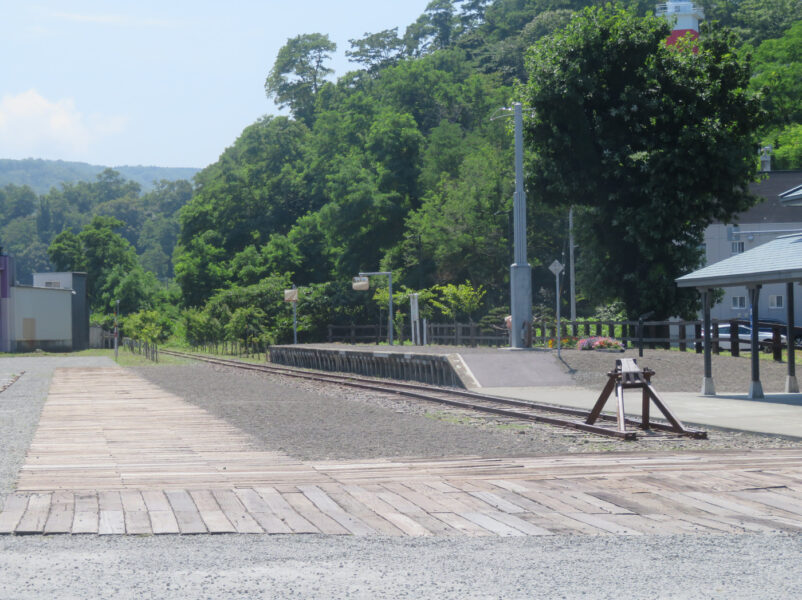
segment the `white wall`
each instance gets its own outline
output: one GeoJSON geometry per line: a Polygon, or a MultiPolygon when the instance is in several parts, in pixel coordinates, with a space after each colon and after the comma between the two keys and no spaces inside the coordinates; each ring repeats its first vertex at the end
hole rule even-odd
{"type": "Polygon", "coordinates": [[[72,350],[72,292],[69,290],[16,286],[11,288],[10,304],[8,313],[11,317],[9,336],[12,347],[10,351],[20,351],[39,348],[49,350],[72,350]],[[26,330],[26,323],[33,332],[26,330]]]}
{"type": "MultiPolygon", "coordinates": [[[[706,266],[733,256],[733,243],[743,242],[743,251],[746,251],[784,235],[802,231],[802,222],[793,222],[789,223],[742,223],[728,235],[728,225],[712,224],[705,231],[706,266]]],[[[724,298],[710,310],[712,319],[727,320],[738,318],[748,319],[750,315],[749,294],[745,287],[724,288],[724,298]],[[733,297],[743,298],[743,307],[739,307],[740,301],[736,299],[736,306],[733,305],[733,297]]],[[[785,322],[787,301],[785,284],[763,285],[760,293],[759,308],[760,319],[777,319],[785,322]],[[783,308],[770,308],[770,296],[782,296],[783,308]]],[[[794,290],[795,302],[795,320],[798,324],[802,315],[802,287],[796,286],[794,290]]]]}
{"type": "Polygon", "coordinates": [[[54,287],[62,289],[72,289],[72,272],[50,272],[46,273],[33,273],[33,287],[54,287]],[[55,283],[58,285],[45,285],[49,283],[55,283]]]}

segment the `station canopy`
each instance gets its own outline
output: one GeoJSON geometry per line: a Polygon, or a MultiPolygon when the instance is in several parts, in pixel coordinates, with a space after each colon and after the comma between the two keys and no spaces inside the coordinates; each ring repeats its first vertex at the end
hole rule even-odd
{"type": "Polygon", "coordinates": [[[802,282],[802,234],[793,234],[780,237],[742,253],[707,266],[676,279],[678,287],[712,288],[742,286],[749,287],[773,283],[802,282]]]}

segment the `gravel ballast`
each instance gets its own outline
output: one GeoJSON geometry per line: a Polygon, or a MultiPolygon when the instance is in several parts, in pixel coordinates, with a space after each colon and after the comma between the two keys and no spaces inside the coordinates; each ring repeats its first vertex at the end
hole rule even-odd
{"type": "Polygon", "coordinates": [[[301,460],[360,459],[387,457],[417,457],[434,458],[464,456],[494,457],[608,451],[657,451],[802,446],[802,442],[766,435],[709,429],[709,440],[661,435],[640,435],[638,441],[629,442],[542,424],[530,424],[407,399],[392,395],[280,376],[236,371],[224,367],[196,364],[185,366],[138,367],[135,371],[152,382],[222,418],[252,435],[266,449],[283,451],[301,460]]]}

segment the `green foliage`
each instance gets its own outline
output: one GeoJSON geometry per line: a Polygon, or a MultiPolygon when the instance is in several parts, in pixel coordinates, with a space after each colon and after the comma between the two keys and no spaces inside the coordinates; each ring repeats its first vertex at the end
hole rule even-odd
{"type": "Polygon", "coordinates": [[[780,131],[774,141],[775,149],[773,156],[774,160],[774,168],[779,169],[802,169],[802,124],[794,124],[787,127],[780,131]]]}
{"type": "Polygon", "coordinates": [[[610,7],[584,10],[566,29],[537,43],[527,56],[529,83],[521,88],[521,97],[536,113],[526,124],[526,141],[535,156],[530,173],[532,186],[544,201],[566,205],[580,202],[588,207],[578,227],[584,285],[597,302],[620,298],[632,314],[655,310],[659,316],[692,315],[698,303],[695,291],[676,289],[673,279],[698,265],[704,228],[715,219],[726,221],[753,204],[746,185],[757,175],[754,154],[756,131],[763,117],[757,99],[746,91],[750,72],[748,61],[735,55],[732,38],[719,31],[705,30],[696,53],[689,48],[667,48],[663,42],[669,32],[665,21],[650,17],[640,19],[628,12],[610,7]]]}
{"type": "Polygon", "coordinates": [[[154,310],[142,310],[127,316],[123,321],[122,330],[124,336],[152,343],[163,343],[169,338],[173,331],[173,322],[168,314],[154,310]]]}
{"type": "Polygon", "coordinates": [[[456,320],[459,315],[467,316],[470,321],[473,322],[473,317],[481,306],[482,300],[486,293],[485,288],[481,285],[475,287],[468,281],[463,284],[455,285],[450,283],[445,285],[436,286],[435,289],[439,295],[439,300],[432,299],[431,301],[434,306],[439,309],[444,316],[456,320]]]}
{"type": "Polygon", "coordinates": [[[311,123],[313,119],[315,97],[326,78],[333,70],[323,65],[337,48],[327,35],[315,33],[300,35],[290,39],[279,51],[276,61],[265,83],[265,90],[268,97],[273,97],[280,108],[289,107],[294,117],[311,123]]]}
{"type": "Polygon", "coordinates": [[[802,20],[798,20],[781,38],[765,40],[754,52],[754,76],[750,83],[753,90],[764,90],[764,105],[767,111],[767,124],[784,126],[793,123],[802,123],[802,20]]]}

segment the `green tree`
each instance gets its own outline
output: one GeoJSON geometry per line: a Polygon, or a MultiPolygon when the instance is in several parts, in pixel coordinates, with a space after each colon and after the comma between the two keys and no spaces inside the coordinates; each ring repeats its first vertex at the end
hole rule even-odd
{"type": "Polygon", "coordinates": [[[372,34],[366,33],[362,39],[350,39],[349,42],[352,49],[345,52],[346,56],[353,62],[363,65],[368,73],[375,74],[382,69],[395,63],[401,58],[405,43],[398,37],[398,27],[372,34]]]}
{"type": "Polygon", "coordinates": [[[802,122],[802,20],[798,20],[781,38],[765,40],[754,52],[754,76],[751,81],[751,87],[756,90],[765,89],[764,104],[767,111],[767,121],[769,125],[782,126],[802,122]]]}
{"type": "Polygon", "coordinates": [[[750,72],[748,60],[735,55],[732,36],[718,30],[704,29],[695,54],[690,47],[666,48],[664,41],[670,30],[662,19],[643,17],[609,6],[584,10],[566,29],[539,41],[526,56],[530,80],[519,92],[523,102],[534,109],[534,116],[526,121],[525,140],[534,158],[529,172],[531,187],[542,201],[564,204],[580,203],[588,206],[581,244],[586,287],[602,300],[622,299],[631,315],[652,310],[660,317],[693,315],[699,306],[696,291],[678,290],[673,279],[699,265],[703,230],[714,220],[726,221],[755,201],[746,190],[756,175],[756,129],[763,118],[757,97],[747,91],[750,72]]]}
{"type": "Polygon", "coordinates": [[[273,67],[265,82],[265,91],[268,97],[273,97],[280,108],[289,107],[294,117],[309,123],[313,122],[315,98],[327,75],[334,71],[325,65],[326,61],[330,60],[331,54],[336,51],[336,44],[332,42],[327,35],[317,33],[300,35],[289,39],[285,45],[280,49],[273,67]]]}
{"type": "Polygon", "coordinates": [[[776,147],[774,154],[774,167],[778,169],[790,170],[793,169],[802,169],[802,124],[795,124],[787,127],[778,133],[775,143],[776,147]]]}

